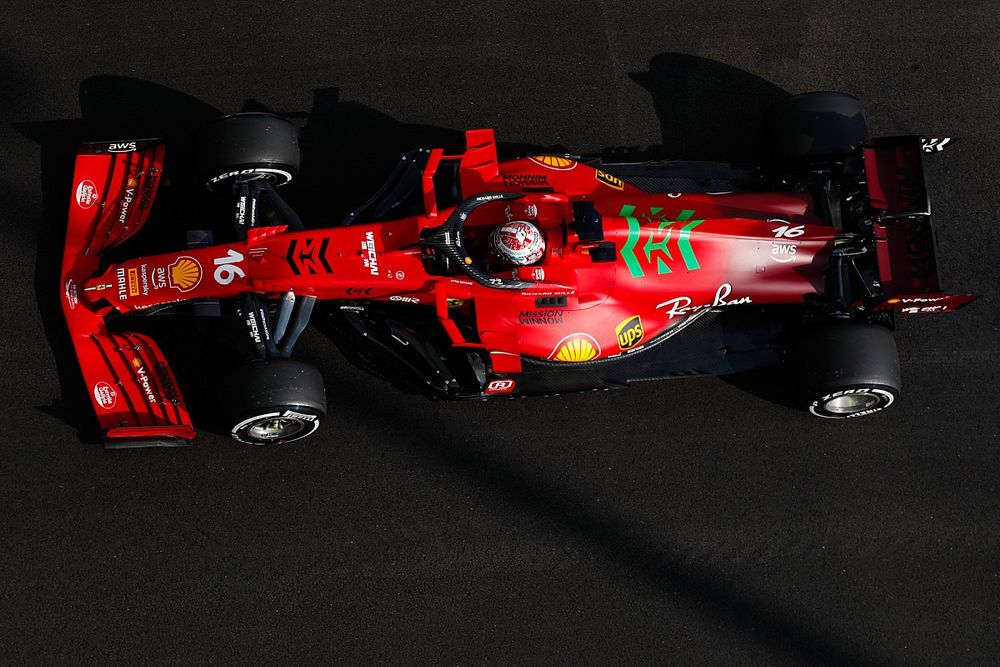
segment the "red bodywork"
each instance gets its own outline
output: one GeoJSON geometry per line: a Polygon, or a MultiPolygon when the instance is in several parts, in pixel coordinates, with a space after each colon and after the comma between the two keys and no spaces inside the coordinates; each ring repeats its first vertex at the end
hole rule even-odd
{"type": "MultiPolygon", "coordinates": [[[[491,374],[517,377],[524,356],[573,363],[630,354],[691,314],[705,309],[744,304],[802,304],[808,296],[822,294],[836,231],[815,214],[810,194],[786,192],[650,195],[609,174],[566,157],[540,156],[498,162],[492,130],[468,131],[466,152],[454,157],[434,148],[423,173],[424,214],[394,221],[288,232],[282,227],[252,228],[248,240],[133,259],[100,270],[100,253],[136,232],[146,220],[161,175],[164,146],[151,142],[86,145],[77,157],[63,270],[64,310],[99,422],[109,438],[168,436],[191,438],[195,434],[175,381],[156,344],[145,335],[108,333],[104,316],[190,299],[234,297],[248,291],[276,298],[287,292],[324,299],[394,301],[431,308],[455,347],[479,348],[489,355],[491,374]],[[520,192],[523,198],[480,205],[464,223],[468,248],[508,219],[530,220],[543,231],[548,247],[541,263],[504,274],[531,284],[518,290],[490,289],[461,274],[436,275],[428,271],[427,250],[418,244],[427,230],[440,226],[452,209],[438,210],[433,176],[443,163],[459,161],[461,193],[520,192]],[[574,228],[573,203],[591,201],[603,219],[603,239],[582,241],[574,228]],[[463,335],[450,313],[474,304],[476,337],[463,335]]],[[[908,298],[937,299],[931,304],[946,311],[964,303],[965,298],[940,295],[936,287],[908,282],[892,292],[908,298]]],[[[500,379],[485,386],[483,395],[508,393],[510,386],[500,379]]],[[[887,234],[884,253],[896,248],[887,234]]]]}

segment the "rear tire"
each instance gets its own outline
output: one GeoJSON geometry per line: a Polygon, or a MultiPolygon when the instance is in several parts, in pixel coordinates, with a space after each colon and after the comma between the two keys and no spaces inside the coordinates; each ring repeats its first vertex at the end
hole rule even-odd
{"type": "Polygon", "coordinates": [[[241,442],[257,445],[282,444],[305,438],[315,432],[326,415],[325,400],[325,389],[321,375],[315,368],[302,362],[286,359],[272,359],[264,361],[256,361],[236,368],[225,378],[222,388],[222,395],[225,401],[226,427],[233,438],[241,442]]]}
{"type": "Polygon", "coordinates": [[[811,92],[789,97],[773,105],[766,113],[765,122],[767,137],[776,156],[782,160],[809,160],[841,157],[851,152],[867,140],[868,130],[861,103],[852,96],[837,92],[811,92]]]}
{"type": "Polygon", "coordinates": [[[266,179],[274,186],[279,186],[291,181],[298,172],[300,161],[297,129],[289,120],[266,113],[242,113],[219,118],[202,127],[195,139],[199,165],[209,190],[226,192],[234,181],[266,179]]]}
{"type": "Polygon", "coordinates": [[[842,419],[864,416],[881,411],[891,406],[899,395],[901,384],[897,350],[892,332],[881,326],[849,322],[822,325],[807,333],[799,343],[794,357],[798,368],[802,369],[802,384],[806,407],[811,414],[821,418],[842,419]]]}

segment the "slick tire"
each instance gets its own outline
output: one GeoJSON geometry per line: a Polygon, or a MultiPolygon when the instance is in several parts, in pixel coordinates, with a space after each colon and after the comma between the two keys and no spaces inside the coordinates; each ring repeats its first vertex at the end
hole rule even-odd
{"type": "Polygon", "coordinates": [[[307,437],[316,431],[326,416],[325,389],[321,375],[313,366],[287,358],[252,362],[236,368],[228,374],[223,383],[225,426],[232,437],[238,441],[255,445],[284,444],[307,437]]]}
{"type": "Polygon", "coordinates": [[[233,182],[266,179],[275,187],[291,181],[298,172],[300,163],[300,153],[297,128],[286,119],[268,113],[241,113],[219,118],[202,127],[195,139],[197,157],[201,172],[209,190],[227,192],[233,182]]]}
{"type": "Polygon", "coordinates": [[[799,343],[793,357],[797,368],[801,369],[801,385],[806,409],[815,416],[830,419],[848,419],[874,414],[891,406],[899,396],[901,385],[897,351],[892,332],[882,326],[845,322],[820,326],[806,334],[799,343]]]}
{"type": "Polygon", "coordinates": [[[807,161],[841,157],[850,153],[864,142],[869,134],[861,103],[853,96],[837,92],[811,92],[789,97],[770,107],[765,116],[765,131],[774,155],[780,160],[807,161]]]}

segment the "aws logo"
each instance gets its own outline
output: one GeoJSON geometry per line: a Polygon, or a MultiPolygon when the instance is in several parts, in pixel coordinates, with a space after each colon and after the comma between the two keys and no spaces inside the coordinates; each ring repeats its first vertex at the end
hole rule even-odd
{"type": "Polygon", "coordinates": [[[168,282],[170,286],[182,292],[187,292],[197,287],[200,282],[202,275],[202,268],[199,262],[195,259],[189,256],[181,256],[167,267],[168,282]]]}
{"type": "Polygon", "coordinates": [[[107,147],[108,152],[134,152],[137,148],[137,142],[133,141],[128,142],[123,142],[109,143],[107,147]]]}
{"type": "Polygon", "coordinates": [[[644,330],[641,321],[640,316],[636,315],[625,319],[615,327],[615,332],[617,337],[618,345],[621,350],[627,350],[632,348],[641,343],[644,337],[644,330]]]}

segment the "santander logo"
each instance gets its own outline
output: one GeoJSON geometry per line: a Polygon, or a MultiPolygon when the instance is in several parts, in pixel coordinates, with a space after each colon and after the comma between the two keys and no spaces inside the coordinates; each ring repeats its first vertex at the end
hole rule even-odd
{"type": "Polygon", "coordinates": [[[99,195],[95,184],[89,180],[82,180],[77,186],[75,192],[75,198],[78,205],[83,209],[90,209],[99,199],[99,195]]]}
{"type": "Polygon", "coordinates": [[[100,381],[94,385],[93,392],[95,400],[100,407],[106,410],[110,410],[114,408],[117,402],[118,393],[108,382],[100,381]]]}

